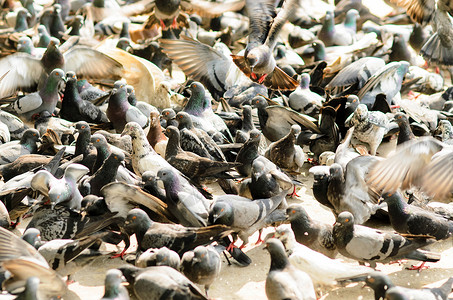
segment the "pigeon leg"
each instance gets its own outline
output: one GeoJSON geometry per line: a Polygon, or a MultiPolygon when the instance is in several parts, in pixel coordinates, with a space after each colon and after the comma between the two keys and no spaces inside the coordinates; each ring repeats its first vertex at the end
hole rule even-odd
{"type": "Polygon", "coordinates": [[[228,265],[231,265],[231,263],[228,257],[225,252],[226,251],[222,251],[222,252],[224,255],[227,261],[228,265]]]}
{"type": "Polygon", "coordinates": [[[297,186],[293,185],[293,192],[290,194],[288,195],[292,198],[297,197],[301,197],[296,193],[296,187],[297,186]]]}
{"type": "Polygon", "coordinates": [[[417,270],[419,272],[424,269],[428,269],[429,267],[430,266],[425,266],[425,263],[427,262],[423,262],[418,266],[414,266],[414,265],[410,267],[407,268],[407,270],[417,270]]]}
{"type": "Polygon", "coordinates": [[[256,80],[257,79],[257,75],[255,73],[251,73],[251,75],[252,79],[256,80]]]}
{"type": "Polygon", "coordinates": [[[256,243],[254,244],[257,245],[258,245],[262,243],[263,242],[265,241],[262,239],[262,231],[264,230],[260,229],[259,231],[259,235],[256,243]]]}
{"type": "Polygon", "coordinates": [[[226,249],[226,251],[231,252],[233,248],[237,247],[234,245],[234,242],[231,242],[226,249]]]}
{"type": "Polygon", "coordinates": [[[71,284],[75,283],[76,281],[71,279],[71,275],[68,275],[66,281],[66,285],[69,286],[71,284]]]}
{"type": "Polygon", "coordinates": [[[163,30],[164,29],[166,28],[166,27],[163,21],[164,20],[160,20],[160,24],[163,30]]]}
{"type": "Polygon", "coordinates": [[[258,80],[258,81],[261,85],[264,81],[267,75],[266,73],[265,75],[261,76],[258,80]]]}
{"type": "Polygon", "coordinates": [[[174,16],[172,24],[172,28],[177,28],[177,18],[175,17],[174,16]]]}
{"type": "Polygon", "coordinates": [[[119,257],[123,260],[124,260],[124,256],[127,249],[127,247],[125,247],[122,251],[121,253],[111,256],[110,259],[114,259],[119,257]]]}

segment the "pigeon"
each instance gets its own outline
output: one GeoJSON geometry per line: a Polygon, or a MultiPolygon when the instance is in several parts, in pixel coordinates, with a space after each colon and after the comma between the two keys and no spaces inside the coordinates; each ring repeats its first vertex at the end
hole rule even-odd
{"type": "Polygon", "coordinates": [[[101,300],[129,300],[129,294],[126,288],[121,284],[125,279],[121,271],[117,269],[111,269],[107,271],[105,279],[105,287],[104,294],[101,300]]]}
{"type": "Polygon", "coordinates": [[[322,103],[326,100],[318,94],[311,91],[309,87],[310,83],[310,76],[307,72],[300,75],[300,84],[295,91],[290,94],[288,99],[288,103],[291,108],[296,111],[313,117],[317,117],[322,106],[322,103]]]}
{"type": "Polygon", "coordinates": [[[407,116],[403,113],[399,112],[394,115],[395,122],[398,124],[399,130],[397,142],[397,145],[400,145],[410,140],[412,140],[416,139],[416,138],[410,127],[409,121],[407,116]]]}
{"type": "Polygon", "coordinates": [[[25,130],[29,128],[24,124],[22,120],[16,116],[12,114],[2,110],[0,110],[0,121],[5,124],[7,125],[11,139],[21,139],[25,131],[25,130]]]}
{"type": "Polygon", "coordinates": [[[165,157],[169,164],[189,178],[193,179],[201,177],[217,176],[215,177],[228,176],[223,173],[229,170],[237,165],[237,163],[233,163],[222,161],[215,161],[208,158],[201,157],[191,152],[182,150],[180,142],[180,134],[178,128],[169,125],[166,129],[166,133],[169,139],[166,150],[165,157]]]}
{"type": "Polygon", "coordinates": [[[74,274],[101,254],[99,251],[92,251],[95,253],[90,253],[87,249],[101,238],[105,236],[108,233],[97,233],[77,240],[65,239],[57,239],[43,243],[40,239],[39,231],[33,228],[29,228],[24,233],[23,237],[28,243],[32,242],[32,244],[44,258],[52,269],[56,271],[61,276],[68,276],[67,281],[70,281],[70,276],[74,274]]]}
{"type": "Polygon", "coordinates": [[[38,277],[40,282],[38,289],[38,293],[41,297],[50,298],[53,296],[61,296],[66,293],[67,288],[65,283],[57,273],[50,268],[46,260],[34,247],[4,228],[0,228],[0,260],[2,263],[2,268],[9,271],[13,274],[7,281],[3,282],[3,287],[10,292],[25,285],[25,281],[32,276],[38,277]]]}
{"type": "Polygon", "coordinates": [[[31,184],[32,189],[40,192],[45,196],[49,197],[52,204],[52,206],[58,205],[62,205],[75,210],[80,210],[81,206],[82,195],[78,189],[77,183],[81,178],[83,176],[89,172],[88,168],[79,164],[70,164],[65,170],[63,178],[59,179],[55,178],[48,170],[42,170],[37,172],[32,179],[31,184]]]}
{"type": "Polygon", "coordinates": [[[359,261],[360,262],[369,262],[371,266],[375,266],[376,261],[383,263],[400,259],[411,259],[426,262],[437,262],[440,258],[439,254],[417,249],[434,242],[425,238],[413,239],[406,238],[398,234],[390,232],[386,232],[360,225],[355,225],[353,215],[348,212],[343,212],[338,215],[337,220],[333,228],[333,235],[335,244],[340,254],[359,261]]]}
{"type": "Polygon", "coordinates": [[[220,256],[218,252],[211,246],[197,246],[194,250],[184,253],[181,259],[181,271],[187,278],[193,282],[204,286],[207,297],[208,291],[210,286],[218,276],[220,272],[221,264],[220,256]]]}
{"type": "Polygon", "coordinates": [[[389,120],[385,114],[379,111],[369,111],[366,105],[363,102],[357,106],[357,107],[353,114],[345,122],[350,125],[355,127],[354,131],[353,136],[360,141],[368,144],[370,148],[371,155],[376,155],[378,148],[384,136],[389,130],[389,120]]]}
{"type": "Polygon", "coordinates": [[[147,136],[146,136],[148,141],[153,149],[160,155],[164,157],[168,139],[164,134],[160,122],[160,114],[154,111],[150,113],[150,124],[147,136]]]}
{"type": "Polygon", "coordinates": [[[332,226],[327,224],[318,222],[310,218],[301,204],[291,204],[286,210],[287,217],[291,224],[291,228],[294,233],[296,241],[330,258],[335,258],[338,252],[335,245],[333,237],[332,226]]]}
{"type": "Polygon", "coordinates": [[[260,127],[264,136],[272,142],[274,142],[286,136],[290,130],[292,125],[297,124],[301,125],[301,127],[309,129],[316,133],[321,133],[317,126],[314,123],[316,120],[309,116],[301,114],[289,108],[278,105],[274,105],[268,106],[266,99],[261,96],[257,96],[251,101],[254,107],[258,108],[258,114],[260,127]]]}
{"type": "Polygon", "coordinates": [[[246,6],[247,12],[250,19],[249,31],[250,30],[248,43],[243,56],[236,55],[232,55],[233,61],[244,74],[255,82],[261,83],[272,89],[279,90],[295,90],[298,85],[296,81],[290,77],[281,69],[276,64],[273,52],[277,42],[277,38],[285,22],[294,14],[295,10],[301,4],[297,1],[286,1],[278,14],[275,14],[274,2],[265,0],[259,1],[247,1],[246,6]]]}
{"type": "Polygon", "coordinates": [[[142,269],[131,265],[126,265],[118,268],[123,274],[132,288],[135,295],[139,300],[152,299],[183,299],[206,300],[206,298],[198,287],[177,270],[167,266],[154,266],[142,269]]]}
{"type": "Polygon", "coordinates": [[[399,62],[393,62],[389,63],[380,69],[372,76],[368,79],[364,85],[357,94],[362,104],[366,104],[368,108],[371,108],[375,100],[377,95],[382,93],[386,95],[387,101],[391,104],[392,99],[399,93],[404,75],[407,73],[409,67],[409,63],[405,61],[401,61],[399,62]]]}
{"type": "Polygon", "coordinates": [[[212,109],[210,98],[206,93],[204,86],[199,82],[195,82],[190,83],[189,90],[191,95],[183,110],[191,116],[194,126],[203,130],[211,134],[211,137],[215,133],[220,132],[223,136],[223,138],[231,142],[233,139],[229,130],[222,118],[214,113],[212,109]]]}
{"type": "MultiPolygon", "coordinates": [[[[52,114],[54,113],[59,97],[58,91],[59,91],[60,82],[65,79],[65,74],[63,70],[59,69],[54,69],[49,75],[46,80],[44,86],[37,92],[26,95],[23,97],[10,104],[8,108],[11,112],[14,112],[20,116],[24,117],[28,121],[32,120],[33,116],[37,115],[43,111],[47,111],[52,114]]],[[[12,74],[8,74],[7,76],[12,76],[12,74]]]]}
{"type": "Polygon", "coordinates": [[[453,282],[453,278],[451,277],[438,288],[432,288],[414,289],[396,286],[390,279],[389,277],[381,272],[374,272],[365,277],[367,278],[365,280],[366,285],[373,289],[375,296],[375,300],[384,299],[394,300],[399,299],[432,299],[434,300],[447,299],[449,294],[451,291],[453,282]]]}
{"type": "Polygon", "coordinates": [[[266,295],[269,300],[296,299],[316,299],[313,283],[309,276],[304,272],[294,267],[287,258],[282,242],[277,239],[270,239],[266,241],[266,247],[271,257],[271,262],[269,272],[266,279],[265,286],[266,295]]]}
{"type": "Polygon", "coordinates": [[[292,265],[308,274],[312,280],[315,287],[328,287],[333,286],[337,283],[336,280],[340,278],[343,280],[347,278],[353,278],[360,275],[366,275],[374,271],[373,269],[363,266],[358,266],[344,263],[339,260],[335,260],[326,256],[303,245],[298,243],[295,238],[293,231],[288,227],[281,225],[276,230],[274,237],[282,241],[288,255],[289,260],[292,265]]]}
{"type": "Polygon", "coordinates": [[[258,152],[261,138],[261,134],[259,130],[254,129],[249,132],[249,136],[247,141],[243,145],[240,149],[236,157],[235,162],[240,163],[236,168],[237,172],[242,176],[247,177],[251,175],[253,161],[257,158],[259,154],[258,152]]]}
{"type": "Polygon", "coordinates": [[[399,187],[404,190],[414,186],[421,187],[423,191],[437,199],[444,199],[451,195],[453,188],[453,179],[449,174],[451,167],[453,152],[451,146],[443,143],[431,137],[423,137],[416,140],[406,142],[396,149],[395,153],[379,163],[375,164],[368,175],[367,183],[378,190],[382,190],[388,192],[396,192],[399,187]]]}
{"type": "Polygon", "coordinates": [[[132,163],[133,169],[136,174],[140,176],[147,171],[151,171],[153,175],[157,175],[157,172],[162,168],[171,166],[165,159],[156,153],[147,140],[144,132],[142,128],[138,123],[134,122],[129,122],[124,128],[123,132],[121,134],[122,136],[127,135],[131,136],[132,140],[132,145],[133,149],[132,156],[132,163]]]}
{"type": "Polygon", "coordinates": [[[198,190],[198,189],[191,185],[188,180],[179,174],[174,169],[168,168],[163,168],[157,172],[157,179],[162,181],[165,187],[166,199],[166,203],[168,204],[168,208],[177,218],[182,225],[186,226],[199,227],[207,225],[208,217],[209,202],[198,190]]]}
{"type": "Polygon", "coordinates": [[[19,157],[23,155],[32,154],[36,153],[38,149],[37,143],[40,139],[39,132],[35,129],[27,129],[23,134],[20,141],[13,141],[0,145],[0,165],[8,164],[14,161],[19,157]]]}
{"type": "Polygon", "coordinates": [[[121,77],[123,72],[123,68],[121,64],[115,60],[96,50],[82,46],[73,47],[62,55],[58,46],[59,42],[56,38],[52,38],[42,58],[40,59],[34,58],[27,54],[23,53],[16,53],[0,60],[0,69],[11,70],[0,84],[0,97],[2,98],[10,95],[20,88],[32,87],[39,82],[55,69],[59,70],[60,76],[64,76],[65,71],[75,71],[78,77],[100,78],[100,79],[112,76],[116,78],[121,77]]]}
{"type": "Polygon", "coordinates": [[[406,203],[399,192],[393,193],[382,193],[383,202],[387,203],[389,217],[392,226],[398,233],[415,235],[430,236],[438,240],[447,239],[453,235],[453,221],[450,221],[441,216],[417,206],[411,205],[406,203]]]}
{"type": "Polygon", "coordinates": [[[126,158],[122,152],[118,152],[112,151],[101,167],[92,175],[86,178],[83,178],[79,184],[79,190],[83,196],[90,194],[100,196],[101,194],[101,188],[107,184],[114,181],[117,175],[118,168],[124,160],[126,158]]]}
{"type": "Polygon", "coordinates": [[[176,270],[180,270],[180,257],[176,252],[171,250],[166,247],[163,247],[158,249],[153,248],[149,249],[144,252],[136,259],[135,264],[137,267],[144,268],[151,266],[168,266],[173,268],[176,270]]]}
{"type": "Polygon", "coordinates": [[[211,137],[206,132],[199,128],[195,128],[189,114],[185,112],[178,112],[176,115],[176,119],[178,122],[178,128],[181,134],[181,147],[186,151],[190,151],[202,156],[210,158],[214,160],[221,161],[226,161],[225,157],[222,151],[211,137]],[[196,140],[198,146],[200,146],[200,150],[194,144],[196,140]],[[199,153],[194,151],[196,148],[199,153]],[[205,151],[201,150],[203,147],[205,151]],[[206,155],[200,154],[202,153],[206,155]]]}
{"type": "Polygon", "coordinates": [[[228,73],[234,65],[230,58],[225,55],[220,51],[201,42],[181,34],[179,40],[167,39],[160,39],[159,41],[164,53],[185,72],[186,76],[202,83],[216,100],[223,96],[227,89],[227,79],[228,73]]]}
{"type": "Polygon", "coordinates": [[[187,251],[195,248],[200,245],[209,244],[215,240],[228,235],[231,231],[225,226],[219,225],[197,228],[191,227],[187,227],[177,224],[169,224],[154,222],[149,217],[143,210],[137,208],[131,210],[128,214],[125,223],[125,228],[128,233],[135,233],[137,238],[138,246],[138,251],[145,251],[150,248],[155,248],[166,247],[178,253],[180,256],[187,251]]]}
{"type": "Polygon", "coordinates": [[[62,101],[60,112],[60,116],[65,119],[74,122],[80,121],[84,121],[97,124],[109,122],[108,121],[106,114],[100,110],[100,108],[96,106],[92,103],[86,100],[83,100],[80,96],[77,87],[77,78],[74,72],[68,72],[66,75],[66,80],[67,78],[64,94],[62,101]]]}
{"type": "Polygon", "coordinates": [[[448,40],[448,36],[453,32],[453,23],[451,19],[452,12],[451,3],[444,1],[438,3],[431,1],[426,2],[395,0],[394,3],[406,9],[408,14],[412,20],[422,25],[432,24],[434,32],[424,44],[420,52],[426,61],[441,65],[449,66],[453,65],[453,59],[452,52],[453,44],[448,40]]]}
{"type": "Polygon", "coordinates": [[[135,122],[143,128],[148,125],[148,120],[147,116],[142,113],[139,109],[134,106],[130,105],[127,99],[126,86],[122,86],[112,90],[109,100],[108,106],[106,112],[108,119],[112,122],[115,129],[118,134],[123,131],[127,123],[131,122],[135,122]]]}
{"type": "Polygon", "coordinates": [[[291,130],[286,136],[279,140],[270,144],[265,154],[265,157],[272,161],[279,167],[283,169],[292,171],[297,172],[301,169],[306,159],[306,156],[302,149],[299,145],[295,145],[296,140],[296,136],[300,133],[300,126],[296,124],[291,126],[291,130]]]}
{"type": "Polygon", "coordinates": [[[285,197],[286,191],[272,197],[265,199],[258,199],[252,200],[247,198],[234,195],[226,195],[218,196],[211,205],[209,212],[209,220],[211,224],[222,224],[231,227],[238,235],[243,242],[240,248],[243,248],[248,242],[248,237],[258,230],[277,221],[281,221],[285,218],[279,214],[277,209],[285,197]]]}
{"type": "Polygon", "coordinates": [[[333,208],[333,213],[338,214],[344,211],[350,211],[354,216],[356,224],[362,224],[368,220],[379,208],[378,204],[379,195],[379,191],[369,187],[366,181],[367,175],[370,170],[380,159],[374,156],[360,156],[351,160],[346,166],[345,170],[337,163],[331,164],[329,171],[329,184],[327,190],[327,200],[333,208]]]}
{"type": "Polygon", "coordinates": [[[347,46],[353,44],[355,40],[356,30],[356,20],[359,16],[359,12],[354,9],[350,9],[346,14],[344,23],[342,24],[335,25],[334,15],[334,11],[327,11],[323,24],[317,36],[326,46],[347,46]]]}

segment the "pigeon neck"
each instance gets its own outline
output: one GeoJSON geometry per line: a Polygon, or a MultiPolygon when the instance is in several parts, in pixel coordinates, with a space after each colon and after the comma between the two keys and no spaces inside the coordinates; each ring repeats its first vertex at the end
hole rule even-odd
{"type": "Polygon", "coordinates": [[[335,246],[336,244],[338,249],[345,249],[348,243],[352,240],[354,232],[354,224],[335,224],[333,228],[333,236],[335,244],[335,246]]]}
{"type": "Polygon", "coordinates": [[[271,253],[271,258],[270,271],[278,270],[282,270],[283,269],[289,265],[289,261],[287,257],[285,252],[277,251],[273,251],[275,252],[271,253]]]}
{"type": "Polygon", "coordinates": [[[50,42],[51,37],[50,36],[44,28],[43,31],[39,36],[39,41],[37,46],[43,48],[47,48],[47,47],[50,42]]]}
{"type": "Polygon", "coordinates": [[[245,112],[243,116],[242,129],[243,131],[248,132],[254,129],[255,129],[255,127],[253,123],[251,112],[245,112]]]}
{"type": "Polygon", "coordinates": [[[81,100],[79,93],[76,86],[76,80],[68,80],[66,84],[66,85],[63,98],[62,101],[62,103],[69,102],[80,102],[81,100]]]}
{"type": "Polygon", "coordinates": [[[182,152],[183,152],[183,148],[182,150],[180,143],[180,138],[179,133],[175,133],[169,136],[165,154],[165,158],[167,159],[171,157],[173,157],[182,152]]]}
{"type": "Polygon", "coordinates": [[[41,59],[41,61],[46,71],[49,75],[54,69],[59,68],[63,68],[64,66],[64,57],[57,47],[57,46],[52,43],[50,43],[47,48],[41,59]]]}
{"type": "Polygon", "coordinates": [[[140,219],[140,224],[137,224],[135,230],[135,232],[138,244],[141,245],[142,242],[147,231],[152,225],[153,222],[151,220],[147,215],[145,219],[144,217],[141,221],[140,219]]]}
{"type": "Polygon", "coordinates": [[[162,131],[162,128],[159,120],[157,120],[157,121],[150,124],[149,130],[147,135],[147,139],[151,146],[152,147],[154,148],[156,144],[163,140],[166,140],[166,138],[162,131]]]}
{"type": "Polygon", "coordinates": [[[97,152],[96,161],[94,165],[93,170],[99,170],[102,166],[111,153],[111,152],[108,145],[98,145],[96,148],[97,152]]]}
{"type": "Polygon", "coordinates": [[[416,137],[414,135],[407,120],[400,123],[398,123],[400,130],[399,135],[398,133],[397,145],[399,145],[412,139],[416,137]]]}
{"type": "Polygon", "coordinates": [[[85,130],[87,131],[80,131],[76,142],[75,151],[75,155],[77,156],[81,154],[83,154],[84,159],[85,157],[85,156],[89,154],[89,147],[88,149],[90,142],[91,134],[89,130],[85,130]]]}
{"type": "Polygon", "coordinates": [[[70,32],[69,31],[69,35],[74,36],[79,36],[80,34],[80,29],[82,24],[79,21],[75,20],[72,25],[72,28],[70,32]]]}
{"type": "Polygon", "coordinates": [[[37,146],[36,141],[29,139],[22,141],[21,139],[21,144],[23,148],[27,149],[30,153],[35,153],[37,150],[37,146]]]}
{"type": "Polygon", "coordinates": [[[299,215],[299,216],[291,221],[291,228],[292,228],[294,232],[298,232],[302,231],[304,233],[299,236],[298,237],[298,242],[302,243],[303,244],[309,244],[313,241],[317,239],[317,233],[316,235],[317,230],[312,225],[312,221],[308,218],[310,217],[306,216],[299,215]]]}
{"type": "Polygon", "coordinates": [[[17,32],[21,32],[29,28],[28,27],[28,26],[26,18],[26,14],[19,14],[17,17],[16,21],[15,30],[17,32]]]}
{"type": "MultiPolygon", "coordinates": [[[[389,215],[391,220],[393,219],[396,221],[402,221],[402,219],[401,218],[406,216],[407,214],[406,212],[408,208],[408,204],[404,202],[401,198],[395,195],[394,196],[386,200],[388,207],[389,215]]],[[[392,224],[398,223],[400,222],[392,222],[392,224]]]]}
{"type": "Polygon", "coordinates": [[[201,90],[192,90],[192,94],[183,110],[184,111],[190,114],[197,116],[201,115],[205,109],[205,103],[204,105],[205,99],[205,92],[201,90]]]}
{"type": "Polygon", "coordinates": [[[102,298],[109,299],[116,299],[120,294],[120,285],[117,283],[107,283],[106,281],[104,297],[102,298]]]}
{"type": "Polygon", "coordinates": [[[95,174],[94,176],[98,176],[104,180],[109,182],[113,180],[116,176],[119,167],[121,163],[121,161],[113,157],[117,154],[112,153],[104,162],[101,167],[95,174]]]}
{"type": "Polygon", "coordinates": [[[346,17],[344,24],[344,26],[345,28],[353,30],[355,33],[356,31],[356,15],[354,14],[347,14],[346,17]]]}

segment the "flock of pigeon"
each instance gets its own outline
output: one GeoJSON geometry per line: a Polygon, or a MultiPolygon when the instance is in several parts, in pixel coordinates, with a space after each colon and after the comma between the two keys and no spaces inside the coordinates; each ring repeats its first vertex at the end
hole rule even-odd
{"type": "Polygon", "coordinates": [[[72,276],[101,255],[124,260],[122,267],[106,271],[104,299],[207,299],[210,285],[218,278],[223,259],[246,268],[255,259],[243,251],[253,233],[260,232],[257,243],[264,242],[271,258],[265,285],[267,299],[317,299],[336,287],[362,281],[374,291],[375,299],[446,299],[452,290],[453,276],[439,288],[411,289],[395,285],[386,274],[378,271],[380,265],[406,259],[422,262],[412,269],[419,271],[440,260],[441,255],[425,247],[452,238],[453,230],[453,162],[453,89],[447,88],[453,65],[453,2],[446,0],[393,0],[394,13],[380,19],[359,0],[335,0],[335,6],[313,0],[229,0],[224,2],[201,0],[58,0],[52,1],[2,0],[0,39],[0,175],[0,263],[3,294],[17,295],[17,299],[44,299],[65,298],[72,276]],[[313,176],[313,197],[335,215],[335,225],[324,224],[294,199],[304,176],[313,176]],[[29,224],[21,237],[12,232],[21,220],[29,224]],[[117,245],[118,254],[105,251],[105,244],[117,245]],[[263,228],[273,227],[271,237],[261,238],[263,228]],[[393,230],[374,229],[371,224],[388,224],[393,230]],[[132,235],[136,237],[137,251],[130,250],[132,235]],[[224,193],[211,194],[213,185],[224,193]]]}

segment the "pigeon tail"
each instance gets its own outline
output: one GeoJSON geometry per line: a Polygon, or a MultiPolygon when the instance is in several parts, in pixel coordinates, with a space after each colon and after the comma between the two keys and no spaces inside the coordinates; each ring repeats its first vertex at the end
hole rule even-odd
{"type": "Polygon", "coordinates": [[[443,65],[449,66],[453,66],[453,53],[452,49],[447,47],[443,46],[441,39],[437,32],[435,32],[424,45],[420,51],[423,58],[431,62],[443,65]]]}

